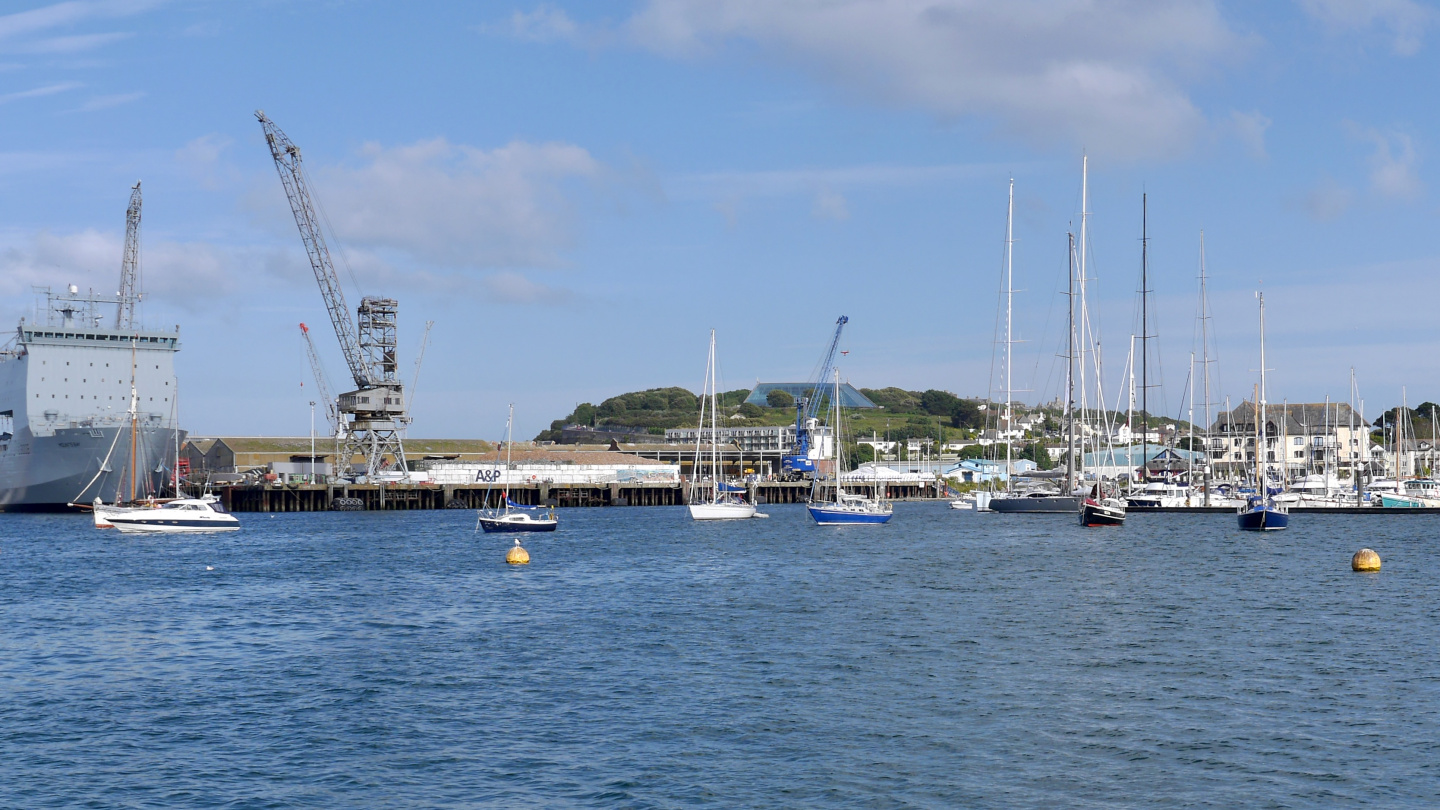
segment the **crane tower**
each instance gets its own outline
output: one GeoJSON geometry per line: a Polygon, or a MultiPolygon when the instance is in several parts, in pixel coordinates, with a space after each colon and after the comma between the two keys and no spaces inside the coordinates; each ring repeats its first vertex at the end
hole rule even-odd
{"type": "Polygon", "coordinates": [[[357,318],[353,321],[321,228],[299,148],[261,111],[254,113],[262,127],[314,273],[356,388],[337,397],[336,409],[344,422],[336,460],[336,471],[345,469],[356,454],[365,457],[366,475],[371,477],[388,468],[406,471],[402,431],[408,419],[396,356],[397,300],[365,296],[356,311],[357,318]]]}
{"type": "Polygon", "coordinates": [[[122,263],[116,320],[116,329],[130,329],[134,327],[134,317],[135,305],[139,297],[139,236],[142,202],[141,185],[138,180],[133,187],[126,215],[126,235],[122,258],[122,263]]]}

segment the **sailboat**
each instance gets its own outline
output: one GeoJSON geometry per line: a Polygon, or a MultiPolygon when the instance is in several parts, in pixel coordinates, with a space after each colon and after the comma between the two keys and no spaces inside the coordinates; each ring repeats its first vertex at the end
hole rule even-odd
{"type": "Polygon", "coordinates": [[[879,497],[878,481],[871,497],[845,493],[841,473],[843,464],[839,370],[835,370],[833,401],[834,416],[832,438],[832,451],[834,490],[832,500],[823,500],[819,497],[820,481],[818,477],[813,481],[811,496],[807,503],[807,510],[816,523],[822,525],[851,524],[884,524],[892,517],[893,507],[890,502],[879,497]]]}
{"type": "MultiPolygon", "coordinates": [[[[1069,492],[1056,492],[1052,486],[1042,489],[1033,487],[1027,491],[1016,489],[1011,440],[1007,437],[1004,441],[1006,454],[1005,463],[1006,492],[993,494],[988,500],[988,510],[1001,513],[1076,513],[1080,501],[1069,492]]],[[[1013,297],[1013,180],[1011,180],[1007,205],[1005,264],[1006,289],[1005,364],[1006,395],[1003,416],[1004,431],[1012,431],[1013,419],[1013,297]]]]}
{"type": "MultiPolygon", "coordinates": [[[[1078,515],[1080,525],[1087,527],[1098,527],[1123,525],[1127,512],[1127,504],[1114,493],[1106,490],[1105,483],[1098,474],[1090,492],[1080,501],[1078,515]]],[[[1070,284],[1070,329],[1067,374],[1067,386],[1068,444],[1071,449],[1072,460],[1067,466],[1067,487],[1073,492],[1076,466],[1074,462],[1075,430],[1073,365],[1075,361],[1074,287],[1074,236],[1070,235],[1070,259],[1071,263],[1070,284]]],[[[1078,468],[1083,475],[1084,460],[1082,452],[1078,468]]]]}
{"type": "MultiPolygon", "coordinates": [[[[556,530],[558,521],[553,507],[527,507],[514,503],[508,496],[508,473],[511,468],[511,451],[513,432],[513,403],[509,408],[505,443],[506,457],[505,465],[507,489],[502,492],[502,504],[498,507],[477,509],[477,527],[488,533],[550,532],[556,530]]],[[[493,479],[487,486],[485,503],[489,503],[489,496],[494,483],[493,479]]]]}
{"type": "MultiPolygon", "coordinates": [[[[132,337],[132,362],[130,386],[129,423],[129,466],[128,477],[122,476],[116,487],[114,503],[106,505],[98,494],[91,505],[93,522],[96,528],[116,528],[111,518],[130,512],[155,508],[156,503],[153,497],[143,502],[137,502],[138,438],[138,398],[135,380],[136,346],[132,337]],[[122,500],[120,489],[128,481],[128,498],[122,500]]],[[[117,431],[114,440],[91,485],[102,475],[113,471],[108,463],[123,432],[117,431]]],[[[89,483],[81,492],[90,487],[89,483]]]]}
{"type": "Polygon", "coordinates": [[[715,358],[715,330],[710,331],[710,340],[705,383],[702,387],[700,415],[689,496],[689,512],[693,520],[717,520],[748,519],[756,516],[756,507],[739,496],[739,489],[723,481],[723,472],[718,449],[717,392],[717,372],[715,358]],[[707,409],[710,417],[709,436],[709,479],[702,479],[703,446],[707,430],[705,425],[707,409]]]}
{"type": "MultiPolygon", "coordinates": [[[[1263,293],[1257,293],[1259,304],[1260,338],[1260,383],[1256,392],[1257,407],[1256,414],[1256,453],[1255,458],[1256,492],[1237,512],[1239,529],[1249,531],[1265,531],[1282,530],[1288,527],[1289,519],[1288,507],[1276,503],[1270,491],[1269,482],[1269,465],[1267,455],[1267,442],[1264,331],[1264,304],[1263,293]]],[[[1282,444],[1280,451],[1285,453],[1286,449],[1282,444]]]]}

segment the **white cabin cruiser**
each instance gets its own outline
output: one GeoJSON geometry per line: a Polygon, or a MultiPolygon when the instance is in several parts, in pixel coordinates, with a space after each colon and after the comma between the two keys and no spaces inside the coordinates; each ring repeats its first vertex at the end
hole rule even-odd
{"type": "Polygon", "coordinates": [[[108,522],[124,533],[188,533],[237,531],[240,527],[238,519],[226,512],[217,499],[209,498],[192,499],[182,498],[163,503],[154,508],[140,508],[113,512],[107,515],[108,522]]]}

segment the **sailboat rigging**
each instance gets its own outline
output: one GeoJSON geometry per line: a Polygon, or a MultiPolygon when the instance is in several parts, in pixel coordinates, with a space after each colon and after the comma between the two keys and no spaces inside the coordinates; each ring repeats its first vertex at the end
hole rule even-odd
{"type": "Polygon", "coordinates": [[[720,520],[756,518],[756,506],[742,499],[734,486],[723,481],[723,468],[719,454],[717,372],[715,346],[715,330],[711,329],[705,381],[701,391],[699,428],[697,432],[696,447],[689,492],[689,512],[693,520],[720,520]],[[707,432],[705,423],[707,411],[710,419],[709,434],[709,482],[702,478],[702,468],[704,441],[707,432]]]}
{"type": "MultiPolygon", "coordinates": [[[[509,473],[511,469],[511,449],[513,442],[513,402],[509,407],[505,440],[506,460],[504,471],[506,488],[502,493],[500,506],[477,509],[477,528],[490,533],[548,532],[557,530],[558,522],[553,506],[526,507],[512,501],[508,496],[509,473]]],[[[487,484],[485,502],[489,504],[491,491],[499,474],[487,484]]]]}
{"type": "MultiPolygon", "coordinates": [[[[1289,526],[1289,507],[1276,503],[1269,486],[1270,472],[1268,460],[1268,432],[1266,402],[1266,372],[1264,334],[1264,303],[1263,292],[1256,292],[1259,303],[1260,344],[1260,383],[1256,389],[1255,462],[1256,492],[1237,512],[1239,529],[1249,531],[1263,531],[1282,530],[1289,526]]],[[[1280,447],[1282,454],[1286,448],[1280,447]]]]}
{"type": "Polygon", "coordinates": [[[834,373],[834,386],[832,398],[833,418],[831,436],[834,487],[832,498],[824,499],[819,476],[813,481],[811,495],[807,503],[807,510],[816,523],[822,525],[849,524],[882,524],[888,522],[892,516],[893,508],[891,502],[880,497],[878,479],[870,497],[845,492],[841,473],[843,466],[841,408],[839,372],[838,368],[834,373]]]}

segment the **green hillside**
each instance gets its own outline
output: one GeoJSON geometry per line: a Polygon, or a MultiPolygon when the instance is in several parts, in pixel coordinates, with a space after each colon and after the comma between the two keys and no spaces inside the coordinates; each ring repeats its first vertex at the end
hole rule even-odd
{"type": "MultiPolygon", "coordinates": [[[[847,434],[858,437],[873,434],[898,440],[914,437],[956,438],[961,430],[970,431],[982,427],[984,415],[976,402],[961,399],[950,392],[933,389],[921,392],[890,387],[881,389],[859,389],[881,408],[859,409],[846,414],[847,434]]],[[[688,427],[697,424],[699,416],[699,396],[678,386],[619,394],[598,404],[582,403],[566,417],[552,421],[550,428],[537,435],[536,441],[559,440],[562,429],[569,424],[619,431],[641,430],[661,436],[666,428],[688,427]]],[[[785,395],[774,397],[773,408],[743,403],[750,389],[737,389],[720,394],[720,417],[726,426],[767,426],[793,424],[795,417],[793,402],[785,395]]],[[[821,422],[826,422],[825,403],[822,399],[821,422]]]]}

